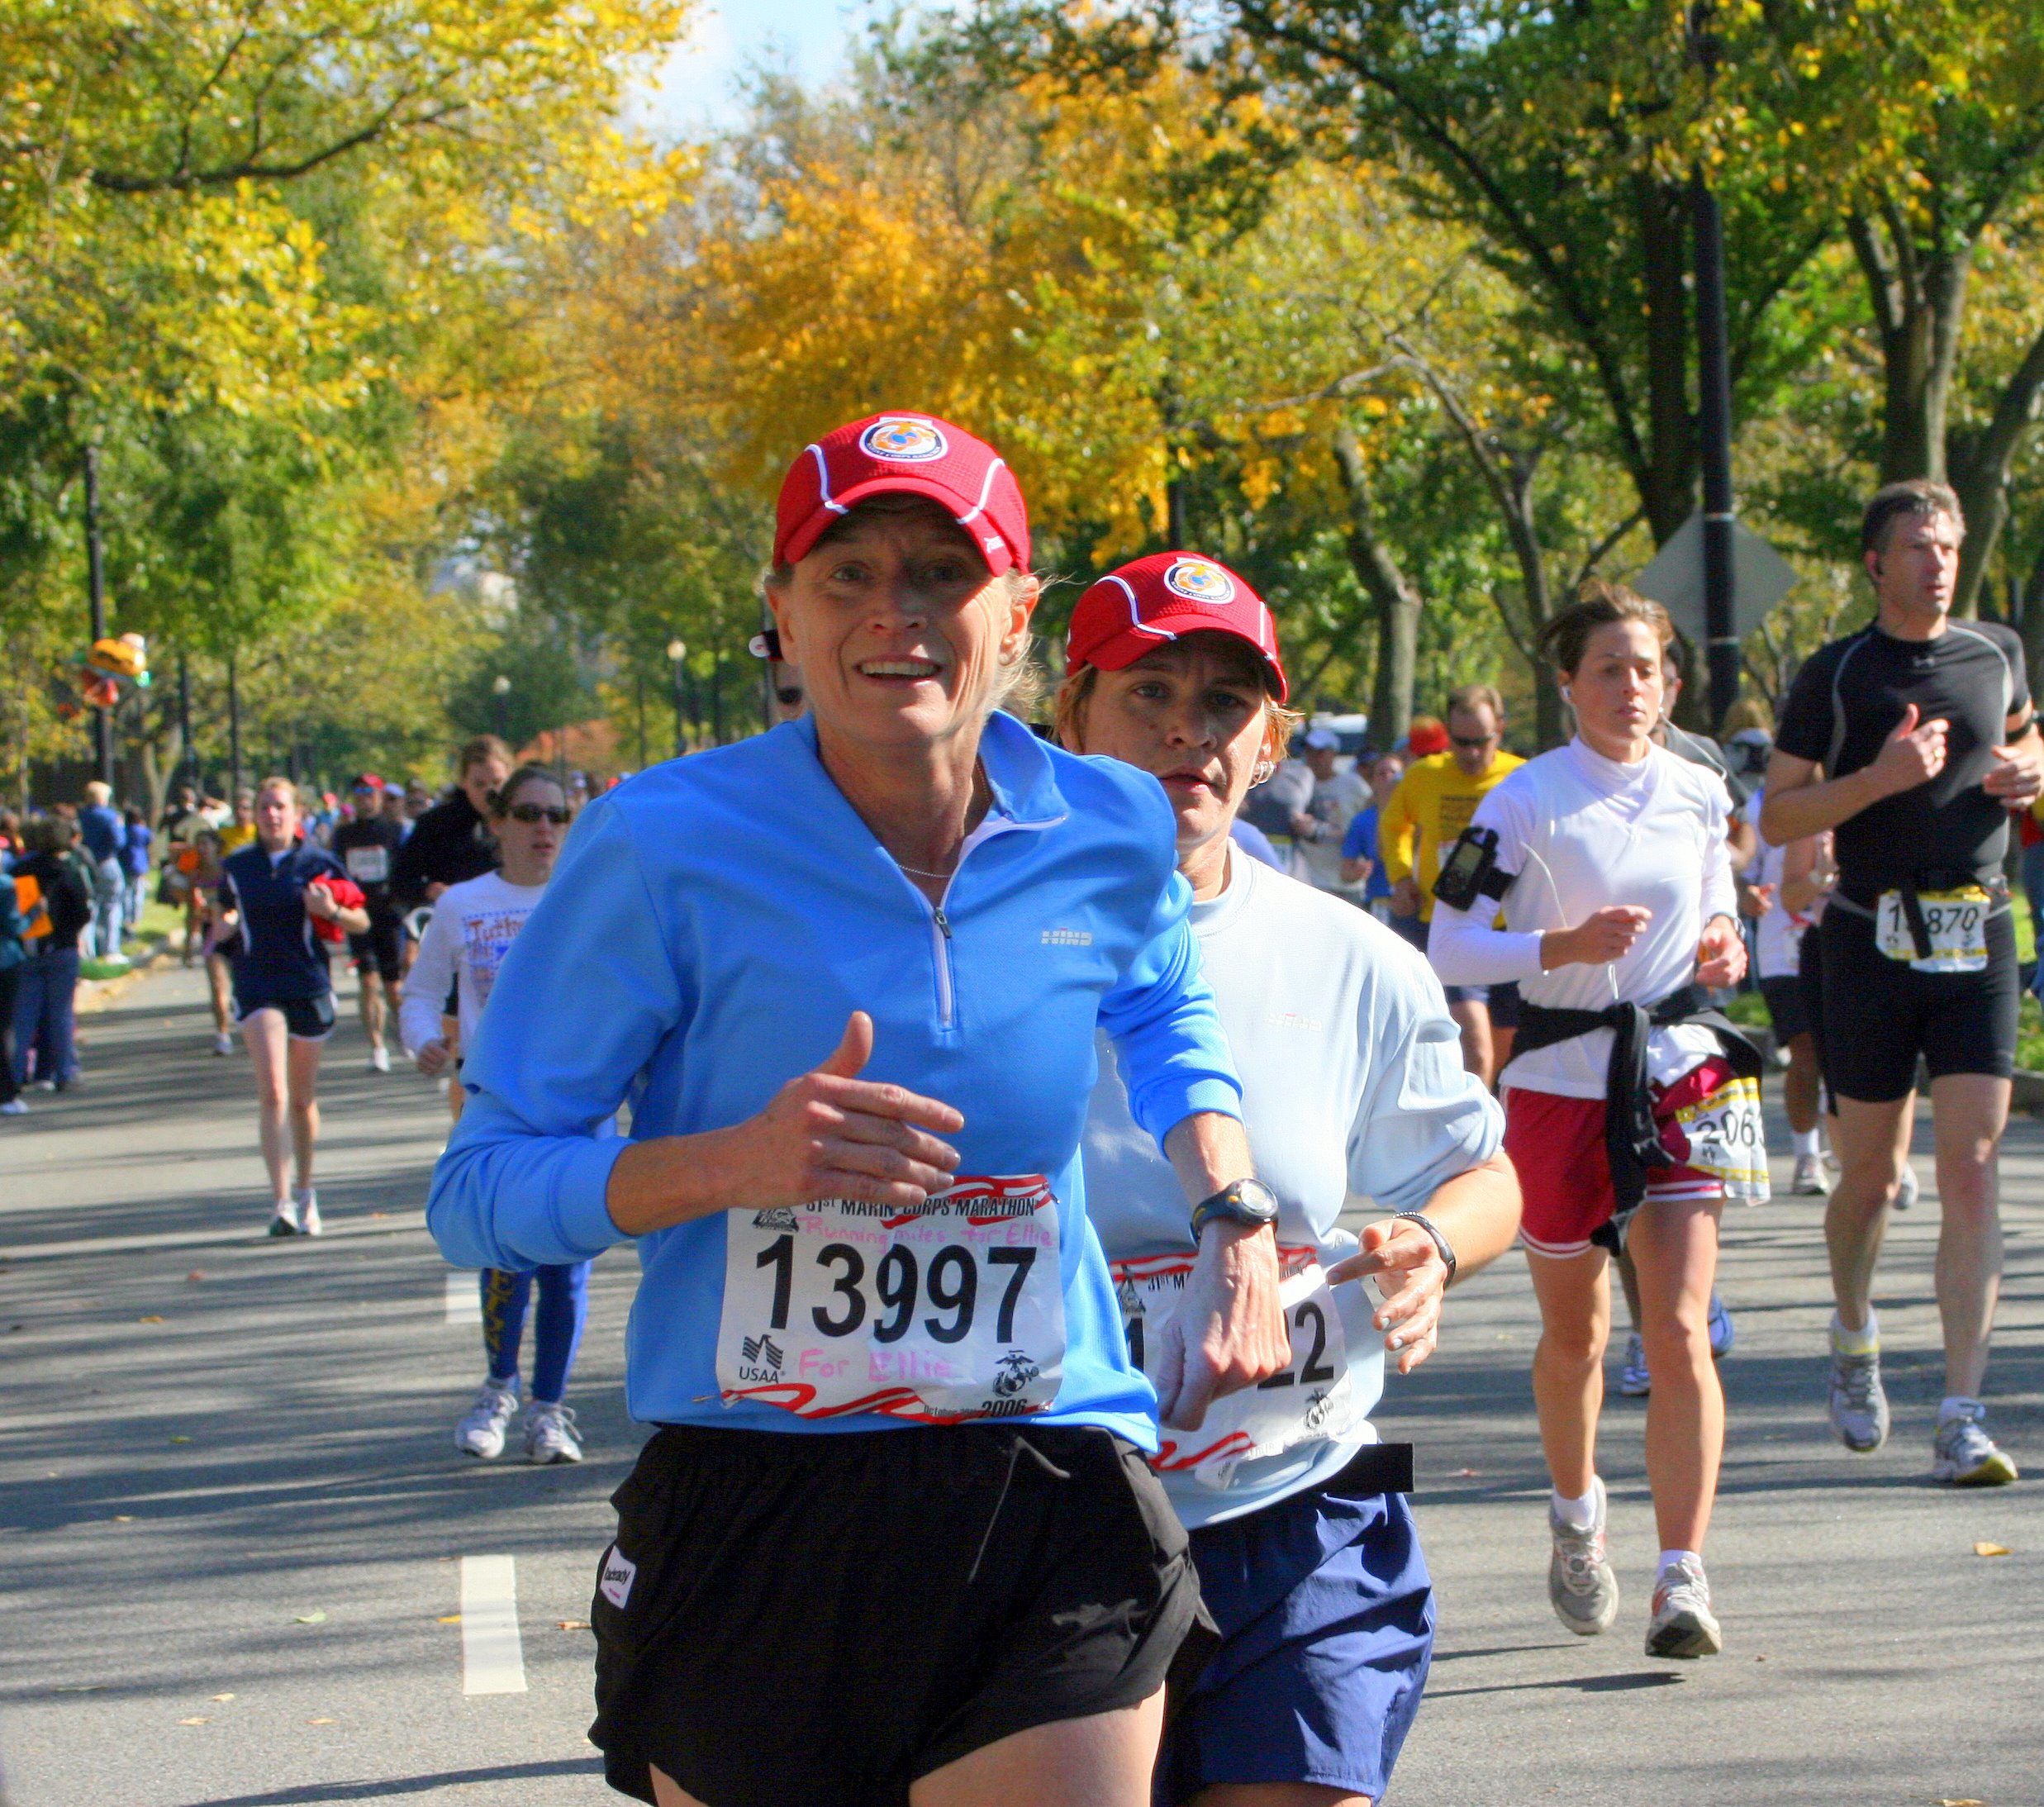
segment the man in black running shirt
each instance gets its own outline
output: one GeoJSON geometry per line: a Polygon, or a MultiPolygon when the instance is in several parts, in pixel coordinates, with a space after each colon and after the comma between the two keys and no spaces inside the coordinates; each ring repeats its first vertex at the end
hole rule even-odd
{"type": "Polygon", "coordinates": [[[1765,788],[1761,831],[1775,845],[1832,829],[1839,879],[1816,936],[1822,964],[1823,1063],[1837,1106],[1835,1139],[1842,1171],[1825,1223],[1837,1309],[1832,1328],[1831,1419],[1848,1448],[1877,1449],[1890,1429],[1870,1292],[1888,1208],[1898,1191],[1912,1131],[1918,1056],[1931,1074],[1942,1227],[1936,1272],[1947,1378],[1934,1445],[1933,1477],[1962,1485],[1995,1485],[2016,1479],[2015,1465],[1988,1438],[1980,1398],[2001,1268],[1997,1151],[2008,1111],[2018,993],[2013,920],[2003,872],[2010,810],[2027,806],[2044,787],[2044,763],[2018,638],[2004,626],[1949,618],[1964,525],[1956,497],[1946,486],[1918,480],[1885,487],[1870,502],[1862,525],[1862,554],[1879,601],[1871,625],[1813,654],[1797,677],[1784,712],[1765,788]]]}

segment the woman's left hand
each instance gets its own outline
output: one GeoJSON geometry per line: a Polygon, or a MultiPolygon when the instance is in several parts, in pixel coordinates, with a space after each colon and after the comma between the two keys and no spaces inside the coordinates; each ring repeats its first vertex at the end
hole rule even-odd
{"type": "Polygon", "coordinates": [[[1699,945],[1695,983],[1707,989],[1722,989],[1737,984],[1746,972],[1747,962],[1744,941],[1736,925],[1727,916],[1714,916],[1705,927],[1699,945]]]}
{"type": "Polygon", "coordinates": [[[1397,1372],[1406,1375],[1427,1358],[1437,1346],[1441,1310],[1449,1273],[1433,1238],[1410,1220],[1390,1219],[1368,1224],[1360,1234],[1361,1248],[1327,1271],[1330,1285],[1373,1276],[1383,1300],[1372,1321],[1386,1335],[1386,1350],[1396,1358],[1397,1372]]]}

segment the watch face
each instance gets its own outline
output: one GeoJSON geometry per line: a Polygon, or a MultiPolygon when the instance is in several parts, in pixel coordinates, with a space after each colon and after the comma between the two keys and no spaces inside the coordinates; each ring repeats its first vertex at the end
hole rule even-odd
{"type": "Polygon", "coordinates": [[[1240,1205],[1256,1215],[1274,1220],[1279,1214],[1279,1204],[1276,1196],[1270,1187],[1260,1180],[1252,1178],[1238,1182],[1231,1190],[1240,1205]]]}

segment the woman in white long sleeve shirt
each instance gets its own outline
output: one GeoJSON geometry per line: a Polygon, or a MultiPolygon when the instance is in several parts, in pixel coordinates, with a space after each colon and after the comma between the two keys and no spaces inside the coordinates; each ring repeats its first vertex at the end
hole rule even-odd
{"type": "Polygon", "coordinates": [[[1704,994],[1737,981],[1745,965],[1725,837],[1730,801],[1717,776],[1657,748],[1648,736],[1663,705],[1661,655],[1673,630],[1660,605],[1602,584],[1551,623],[1545,641],[1577,718],[1577,737],[1515,772],[1481,803],[1440,882],[1429,952],[1438,973],[1451,985],[1520,982],[1524,1010],[1514,1058],[1503,1072],[1508,1150],[1525,1195],[1523,1234],[1544,1324],[1533,1379],[1552,1481],[1550,1597],[1564,1624],[1585,1636],[1608,1629],[1618,1613],[1619,1587],[1604,1548],[1605,1496],[1594,1468],[1614,1252],[1628,1248],[1640,1277],[1644,1339],[1655,1383],[1647,1410],[1647,1462],[1662,1549],[1646,1647],[1651,1655],[1695,1657],[1722,1648],[1701,1557],[1722,1452],[1724,1408],[1709,1349],[1707,1320],[1723,1198],[1766,1196],[1754,1052],[1704,994]],[[1490,926],[1501,897],[1505,926],[1490,926]]]}
{"type": "MultiPolygon", "coordinates": [[[[544,894],[572,813],[556,773],[542,765],[521,766],[487,801],[487,820],[501,852],[501,868],[447,888],[437,899],[400,1007],[400,1028],[406,1048],[421,1072],[435,1077],[459,1063],[442,1034],[441,1010],[451,987],[456,991],[459,1046],[469,1045],[504,957],[544,894]]],[[[564,1394],[587,1319],[589,1261],[521,1270],[486,1266],[479,1275],[487,1372],[475,1400],[455,1427],[454,1444],[463,1453],[487,1461],[503,1453],[508,1426],[519,1410],[521,1344],[528,1310],[534,1319],[535,1345],[525,1429],[525,1457],[537,1465],[578,1462],[582,1455],[564,1394]]],[[[454,1091],[457,1117],[462,1094],[458,1083],[454,1091]]]]}

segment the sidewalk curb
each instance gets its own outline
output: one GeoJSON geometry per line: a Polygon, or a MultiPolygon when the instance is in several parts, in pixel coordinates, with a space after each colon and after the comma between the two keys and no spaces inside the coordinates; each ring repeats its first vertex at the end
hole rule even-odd
{"type": "Polygon", "coordinates": [[[2030,1111],[2044,1111],[2044,1072],[2018,1068],[2013,1074],[2011,1104],[2013,1108],[2030,1111]]]}

